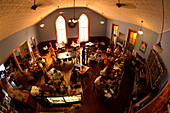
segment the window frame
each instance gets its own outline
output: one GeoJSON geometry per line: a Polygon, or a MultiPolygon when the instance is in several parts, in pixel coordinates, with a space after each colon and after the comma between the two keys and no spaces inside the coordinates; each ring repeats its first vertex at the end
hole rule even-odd
{"type": "Polygon", "coordinates": [[[78,24],[78,39],[80,42],[80,43],[84,42],[88,42],[89,40],[89,33],[90,29],[89,31],[90,27],[89,28],[90,23],[89,18],[86,13],[81,13],[80,17],[79,15],[79,20],[80,18],[83,14],[87,17],[88,21],[88,40],[86,41],[80,41],[80,32],[79,34],[80,28],[79,30],[80,26],[79,28],[79,21],[78,24]]]}
{"type": "Polygon", "coordinates": [[[65,25],[66,37],[66,43],[65,44],[69,43],[68,42],[68,38],[67,29],[67,25],[66,20],[64,16],[60,14],[60,15],[57,16],[55,22],[55,27],[56,39],[57,44],[58,42],[57,30],[57,26],[56,23],[59,16],[62,16],[63,17],[65,21],[65,25]]]}

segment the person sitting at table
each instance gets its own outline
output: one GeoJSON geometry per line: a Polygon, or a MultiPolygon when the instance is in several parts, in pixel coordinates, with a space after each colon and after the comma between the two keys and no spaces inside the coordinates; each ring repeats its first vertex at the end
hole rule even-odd
{"type": "Polygon", "coordinates": [[[90,65],[94,65],[96,63],[95,59],[96,57],[95,53],[93,53],[91,54],[89,60],[90,58],[90,65]]]}
{"type": "Polygon", "coordinates": [[[118,56],[120,53],[120,46],[116,46],[116,47],[113,52],[114,56],[118,56]]]}
{"type": "Polygon", "coordinates": [[[41,59],[41,55],[37,53],[35,56],[35,57],[37,61],[40,57],[41,59]]]}
{"type": "Polygon", "coordinates": [[[53,78],[48,74],[47,69],[45,69],[43,70],[44,80],[46,84],[48,84],[52,82],[53,80],[53,78]]]}
{"type": "Polygon", "coordinates": [[[77,78],[79,74],[78,73],[76,69],[76,67],[75,65],[72,71],[71,78],[70,76],[70,81],[73,83],[77,83],[77,78]]]}
{"type": "Polygon", "coordinates": [[[63,76],[61,75],[61,71],[55,69],[54,72],[53,76],[54,82],[55,83],[60,84],[63,80],[63,76]]]}
{"type": "Polygon", "coordinates": [[[75,50],[76,52],[76,44],[73,40],[71,45],[74,52],[75,50]]]}
{"type": "Polygon", "coordinates": [[[100,45],[98,41],[96,41],[95,46],[95,51],[99,48],[99,44],[100,45]]]}
{"type": "Polygon", "coordinates": [[[52,56],[52,67],[56,67],[57,65],[57,58],[54,56],[52,56]]]}
{"type": "Polygon", "coordinates": [[[102,51],[99,47],[96,51],[97,55],[96,57],[99,58],[101,55],[102,51]]]}
{"type": "Polygon", "coordinates": [[[51,57],[54,56],[56,57],[55,50],[52,45],[50,41],[49,46],[49,52],[51,55],[51,57]]]}
{"type": "Polygon", "coordinates": [[[45,59],[41,58],[39,58],[38,61],[39,62],[43,65],[44,68],[46,65],[46,63],[45,59]]]}
{"type": "Polygon", "coordinates": [[[77,44],[80,44],[79,37],[77,40],[77,44]]]}
{"type": "Polygon", "coordinates": [[[107,53],[107,57],[111,56],[111,51],[112,53],[111,49],[110,45],[109,45],[106,52],[107,53]]]}

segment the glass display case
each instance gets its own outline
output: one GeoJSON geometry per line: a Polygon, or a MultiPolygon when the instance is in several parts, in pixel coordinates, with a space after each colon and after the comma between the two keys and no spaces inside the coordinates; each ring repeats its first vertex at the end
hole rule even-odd
{"type": "Polygon", "coordinates": [[[55,104],[61,104],[72,103],[81,102],[82,101],[82,97],[81,94],[77,95],[66,96],[56,97],[47,97],[47,99],[50,103],[55,104]]]}
{"type": "Polygon", "coordinates": [[[63,97],[47,97],[47,99],[50,103],[55,104],[61,104],[65,103],[65,101],[63,97]]]}

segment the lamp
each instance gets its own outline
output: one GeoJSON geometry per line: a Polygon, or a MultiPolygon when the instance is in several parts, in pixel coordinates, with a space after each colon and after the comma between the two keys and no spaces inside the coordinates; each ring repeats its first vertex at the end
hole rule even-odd
{"type": "Polygon", "coordinates": [[[77,21],[78,23],[78,19],[75,18],[75,0],[74,1],[74,18],[69,19],[68,22],[69,27],[73,28],[74,26],[75,28],[77,21]]]}
{"type": "Polygon", "coordinates": [[[104,24],[104,21],[102,20],[101,19],[100,24],[104,24]]]}
{"type": "Polygon", "coordinates": [[[163,50],[161,46],[161,42],[163,34],[164,24],[164,0],[162,0],[162,14],[163,12],[162,17],[162,31],[161,29],[160,39],[158,43],[153,45],[153,49],[159,53],[161,53],[163,50]]]}
{"type": "Polygon", "coordinates": [[[42,23],[41,22],[40,27],[44,27],[45,25],[46,24],[42,23]]]}
{"type": "Polygon", "coordinates": [[[142,25],[143,21],[141,21],[141,27],[139,31],[138,32],[141,36],[143,33],[142,29],[142,25]]]}
{"type": "MultiPolygon", "coordinates": [[[[43,23],[41,23],[40,26],[42,28],[46,25],[43,23]]],[[[40,17],[41,19],[42,22],[42,17],[40,17]]]]}
{"type": "MultiPolygon", "coordinates": [[[[100,20],[100,24],[104,24],[105,23],[104,20],[100,20]]],[[[103,17],[103,12],[102,15],[103,17]]]]}

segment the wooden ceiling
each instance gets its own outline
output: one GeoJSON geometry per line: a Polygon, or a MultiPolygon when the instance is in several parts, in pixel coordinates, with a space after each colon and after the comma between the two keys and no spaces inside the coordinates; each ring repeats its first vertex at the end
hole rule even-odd
{"type": "MultiPolygon", "coordinates": [[[[119,8],[115,4],[119,1],[117,0],[75,0],[75,6],[78,7],[86,7],[92,10],[93,10],[109,19],[118,20],[127,22],[132,23],[137,25],[141,25],[141,20],[143,20],[143,26],[156,32],[159,33],[161,32],[162,22],[162,0],[120,0],[120,3],[126,4],[119,8]]],[[[58,5],[59,7],[60,8],[68,8],[73,7],[74,0],[36,0],[36,3],[38,6],[36,10],[32,10],[31,7],[34,3],[34,0],[0,0],[0,40],[1,40],[12,34],[25,28],[31,26],[35,24],[52,12],[58,9],[58,5]]],[[[170,29],[170,0],[164,0],[165,18],[165,22],[164,31],[166,31],[170,29]]]]}

